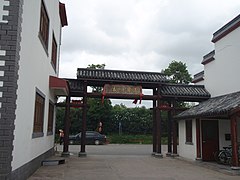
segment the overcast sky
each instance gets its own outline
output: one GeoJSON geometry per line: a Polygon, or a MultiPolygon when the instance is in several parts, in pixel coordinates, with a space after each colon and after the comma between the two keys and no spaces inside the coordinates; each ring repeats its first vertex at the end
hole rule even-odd
{"type": "Polygon", "coordinates": [[[187,65],[189,72],[193,75],[203,70],[203,66],[201,65],[202,57],[214,49],[214,44],[211,42],[212,34],[240,13],[240,0],[61,0],[66,6],[68,21],[68,26],[63,28],[60,62],[60,77],[67,78],[76,78],[76,72],[78,67],[85,68],[90,64],[106,64],[105,69],[144,71],[159,72],[167,67],[172,60],[182,61],[187,65]]]}

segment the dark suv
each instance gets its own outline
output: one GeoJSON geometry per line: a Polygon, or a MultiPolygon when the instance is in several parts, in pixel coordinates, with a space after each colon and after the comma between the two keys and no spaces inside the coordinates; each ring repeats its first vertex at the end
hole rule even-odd
{"type": "MultiPolygon", "coordinates": [[[[92,144],[98,145],[101,144],[105,144],[106,142],[106,136],[94,131],[86,131],[86,143],[87,145],[92,144]]],[[[70,135],[69,138],[69,144],[81,144],[81,133],[79,133],[75,135],[70,135]]]]}

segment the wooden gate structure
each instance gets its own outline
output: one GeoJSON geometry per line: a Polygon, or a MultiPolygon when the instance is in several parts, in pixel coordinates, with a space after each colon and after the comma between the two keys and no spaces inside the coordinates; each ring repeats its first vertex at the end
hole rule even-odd
{"type": "Polygon", "coordinates": [[[199,102],[204,101],[210,98],[210,95],[202,85],[171,84],[167,76],[161,73],[153,72],[125,71],[100,69],[82,68],[77,68],[77,79],[64,79],[68,82],[69,88],[69,93],[66,99],[66,106],[64,128],[65,135],[64,138],[64,146],[62,156],[69,156],[68,142],[70,123],[69,115],[71,106],[80,106],[83,108],[82,115],[82,129],[81,148],[78,156],[86,156],[85,144],[87,113],[87,97],[98,98],[126,99],[143,100],[153,100],[153,105],[152,109],[153,113],[153,155],[162,157],[161,142],[162,131],[161,122],[161,111],[168,111],[168,155],[177,155],[177,134],[176,123],[172,117],[177,111],[181,110],[175,106],[176,102],[182,101],[189,102],[199,102]],[[104,88],[102,93],[91,92],[91,93],[87,92],[87,86],[95,86],[104,88]],[[82,103],[77,105],[71,103],[71,97],[82,97],[82,103]],[[142,89],[151,89],[153,93],[152,95],[145,95],[142,93],[142,89]]]}

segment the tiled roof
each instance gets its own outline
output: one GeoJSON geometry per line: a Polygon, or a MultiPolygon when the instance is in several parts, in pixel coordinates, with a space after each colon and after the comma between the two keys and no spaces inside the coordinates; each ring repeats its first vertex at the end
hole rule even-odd
{"type": "Polygon", "coordinates": [[[78,68],[77,73],[77,79],[91,80],[95,80],[97,81],[101,80],[116,81],[121,81],[136,82],[155,83],[159,83],[168,82],[167,76],[161,73],[151,72],[143,72],[129,71],[109,70],[85,68],[78,68]]]}
{"type": "Polygon", "coordinates": [[[236,17],[221,28],[213,34],[212,42],[214,43],[216,42],[231,32],[240,26],[240,15],[239,15],[236,17]]]}
{"type": "Polygon", "coordinates": [[[200,81],[204,80],[204,71],[202,71],[194,75],[194,77],[192,81],[192,83],[196,83],[200,81]]]}
{"type": "MultiPolygon", "coordinates": [[[[170,99],[174,98],[175,99],[189,101],[197,102],[209,99],[210,97],[210,95],[202,85],[196,85],[174,84],[166,83],[161,85],[160,88],[160,94],[163,98],[167,99],[171,98],[170,99]]],[[[83,83],[81,80],[77,79],[65,79],[69,82],[70,92],[75,95],[80,96],[84,93],[83,88],[83,83]]],[[[91,84],[94,86],[95,84],[96,83],[91,84]]]]}
{"type": "Polygon", "coordinates": [[[214,50],[212,51],[204,56],[203,55],[203,59],[201,63],[202,64],[204,65],[216,59],[214,58],[215,52],[215,50],[214,50]]]}
{"type": "Polygon", "coordinates": [[[205,117],[212,117],[223,116],[228,117],[228,114],[233,110],[240,108],[240,91],[238,92],[237,92],[221,96],[215,97],[200,103],[200,104],[189,109],[181,113],[174,118],[178,119],[192,118],[205,117]]]}
{"type": "Polygon", "coordinates": [[[210,98],[210,95],[202,85],[197,85],[175,84],[171,84],[167,78],[167,76],[161,73],[151,72],[142,72],[130,71],[108,70],[98,69],[82,68],[78,68],[77,75],[77,79],[68,79],[70,87],[70,90],[72,94],[80,95],[83,91],[83,81],[87,81],[88,86],[103,86],[108,83],[123,84],[131,84],[136,85],[136,84],[140,85],[144,88],[150,89],[160,87],[160,93],[162,97],[167,99],[174,98],[180,100],[192,101],[197,102],[205,100],[210,98]]]}
{"type": "Polygon", "coordinates": [[[84,88],[83,83],[79,81],[76,79],[64,79],[68,81],[71,92],[75,92],[79,93],[79,92],[83,93],[84,92],[84,88]]]}
{"type": "Polygon", "coordinates": [[[194,85],[176,84],[167,84],[163,86],[162,85],[161,92],[161,96],[166,97],[170,97],[170,96],[174,97],[174,96],[183,98],[185,97],[192,98],[196,97],[197,98],[202,98],[206,99],[210,98],[210,94],[209,93],[204,87],[205,86],[199,85],[194,85]]]}

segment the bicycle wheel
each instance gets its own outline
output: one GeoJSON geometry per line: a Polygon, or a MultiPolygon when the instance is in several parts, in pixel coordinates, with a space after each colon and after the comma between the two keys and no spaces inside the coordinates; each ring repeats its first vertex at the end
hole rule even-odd
{"type": "Polygon", "coordinates": [[[222,150],[214,152],[214,158],[217,163],[221,163],[219,161],[219,155],[221,151],[222,150]]]}
{"type": "Polygon", "coordinates": [[[222,164],[228,164],[229,162],[227,153],[225,151],[221,151],[220,153],[219,151],[218,158],[218,162],[222,164]]]}

